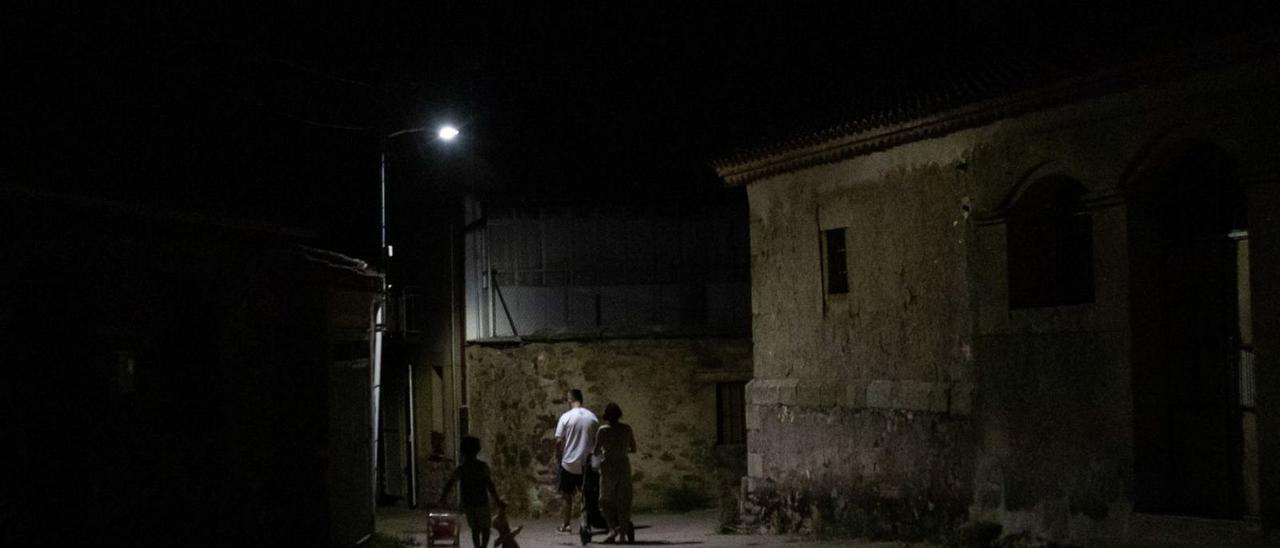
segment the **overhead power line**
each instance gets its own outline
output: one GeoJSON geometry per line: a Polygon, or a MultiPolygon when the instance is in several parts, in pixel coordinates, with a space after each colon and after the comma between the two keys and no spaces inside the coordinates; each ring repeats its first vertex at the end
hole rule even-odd
{"type": "MultiPolygon", "coordinates": [[[[223,95],[263,111],[311,126],[330,129],[349,131],[369,131],[373,128],[365,126],[360,126],[343,123],[315,120],[304,116],[283,111],[270,105],[239,90],[233,89],[221,80],[203,73],[197,68],[186,73],[200,80],[214,89],[221,91],[223,95]]],[[[170,80],[190,85],[191,83],[179,78],[174,78],[170,80]]]]}

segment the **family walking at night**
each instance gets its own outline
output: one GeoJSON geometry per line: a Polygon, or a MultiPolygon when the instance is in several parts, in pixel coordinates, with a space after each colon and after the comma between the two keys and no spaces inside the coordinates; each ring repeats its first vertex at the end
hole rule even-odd
{"type": "Polygon", "coordinates": [[[582,520],[578,530],[583,544],[591,542],[591,526],[603,521],[609,533],[601,543],[634,542],[634,528],[631,520],[632,492],[630,454],[637,451],[634,435],[630,426],[621,422],[622,410],[616,403],[609,403],[604,410],[605,425],[601,425],[595,414],[583,406],[583,396],[581,390],[573,389],[567,393],[570,410],[561,415],[556,428],[558,467],[557,488],[563,499],[562,522],[559,532],[571,532],[575,495],[582,492],[582,520]]]}
{"type": "MultiPolygon", "coordinates": [[[[632,543],[635,539],[631,513],[633,494],[629,454],[638,450],[631,426],[621,422],[622,410],[615,402],[605,406],[603,426],[594,413],[583,405],[583,393],[576,388],[567,392],[570,409],[560,416],[555,432],[557,459],[556,488],[563,500],[561,533],[572,533],[576,495],[581,494],[581,521],[577,530],[584,545],[591,541],[593,526],[607,528],[608,534],[601,542],[605,544],[632,543]]],[[[491,527],[500,532],[494,547],[519,546],[513,541],[520,528],[511,531],[505,521],[505,504],[499,497],[488,465],[478,459],[480,440],[469,436],[462,439],[461,447],[463,460],[446,484],[440,496],[440,505],[445,506],[449,492],[455,483],[459,485],[461,512],[466,518],[475,548],[488,547],[491,527]],[[489,499],[498,510],[498,517],[494,520],[489,499]]]]}

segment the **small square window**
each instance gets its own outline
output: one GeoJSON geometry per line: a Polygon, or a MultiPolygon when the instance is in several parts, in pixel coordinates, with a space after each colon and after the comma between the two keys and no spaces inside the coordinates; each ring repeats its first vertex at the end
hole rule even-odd
{"type": "Polygon", "coordinates": [[[848,294],[849,288],[845,228],[839,228],[823,231],[824,246],[825,250],[826,290],[828,294],[848,294]]]}

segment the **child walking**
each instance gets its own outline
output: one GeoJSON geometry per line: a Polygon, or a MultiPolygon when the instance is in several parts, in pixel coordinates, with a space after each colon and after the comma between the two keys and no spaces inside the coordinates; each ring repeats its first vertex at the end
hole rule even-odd
{"type": "Polygon", "coordinates": [[[455,482],[460,483],[461,511],[465,514],[475,548],[485,548],[489,542],[492,517],[489,501],[491,495],[497,507],[502,508],[506,506],[500,499],[491,478],[489,466],[477,458],[481,447],[479,438],[470,436],[462,438],[460,447],[463,459],[462,465],[458,466],[446,484],[439,501],[441,506],[445,506],[447,496],[455,482]]]}

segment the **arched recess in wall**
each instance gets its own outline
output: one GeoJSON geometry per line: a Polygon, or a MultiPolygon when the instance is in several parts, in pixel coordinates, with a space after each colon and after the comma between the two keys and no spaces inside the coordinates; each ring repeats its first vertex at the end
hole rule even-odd
{"type": "Polygon", "coordinates": [[[1074,178],[1059,173],[1029,179],[1018,185],[1006,200],[1003,208],[1006,227],[1006,260],[1008,281],[1009,309],[1018,309],[1073,305],[1094,302],[1092,218],[1083,203],[1087,188],[1074,178]]]}
{"type": "Polygon", "coordinates": [[[1131,360],[1133,375],[1135,509],[1144,512],[1233,519],[1249,513],[1246,484],[1244,417],[1239,380],[1241,285],[1238,236],[1246,230],[1246,197],[1235,159],[1219,147],[1202,140],[1167,138],[1147,148],[1121,183],[1125,198],[1128,239],[1131,360]]]}

